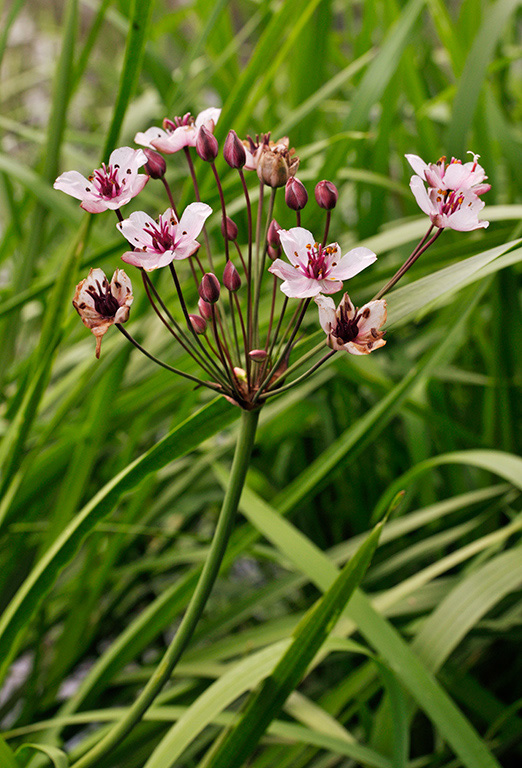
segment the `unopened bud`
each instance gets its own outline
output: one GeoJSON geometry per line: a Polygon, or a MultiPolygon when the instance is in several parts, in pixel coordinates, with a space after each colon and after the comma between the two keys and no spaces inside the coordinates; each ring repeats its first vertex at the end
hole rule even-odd
{"type": "Polygon", "coordinates": [[[268,244],[274,248],[279,248],[280,244],[279,231],[281,228],[275,219],[272,219],[268,231],[267,236],[267,240],[268,244]]]}
{"type": "Polygon", "coordinates": [[[231,241],[236,241],[238,234],[238,229],[235,223],[230,217],[227,216],[221,220],[221,230],[223,237],[231,241]]]}
{"type": "Polygon", "coordinates": [[[249,356],[254,362],[259,363],[264,362],[268,356],[268,354],[265,350],[259,349],[254,349],[249,352],[249,356]]]}
{"type": "Polygon", "coordinates": [[[166,171],[166,162],[161,154],[149,148],[143,148],[142,150],[145,154],[147,158],[147,163],[143,166],[146,172],[152,179],[159,179],[163,177],[166,171]]]}
{"type": "Polygon", "coordinates": [[[243,144],[234,130],[230,130],[225,141],[223,152],[224,158],[230,167],[238,169],[243,167],[246,162],[246,152],[243,144]]]}
{"type": "Polygon", "coordinates": [[[198,155],[206,162],[213,162],[216,158],[218,154],[218,150],[219,146],[216,138],[205,126],[201,126],[199,129],[196,140],[196,150],[198,155]]]}
{"type": "Polygon", "coordinates": [[[211,305],[202,298],[200,298],[198,302],[198,308],[201,315],[205,320],[210,320],[212,317],[212,309],[211,305]]]}
{"type": "Polygon", "coordinates": [[[196,334],[204,334],[206,331],[206,322],[204,318],[198,315],[193,314],[189,314],[189,317],[192,327],[196,334]]]}
{"type": "Polygon", "coordinates": [[[267,251],[269,258],[273,261],[274,261],[279,258],[279,257],[281,253],[281,249],[279,248],[275,248],[270,245],[268,245],[267,251]]]}
{"type": "Polygon", "coordinates": [[[230,259],[226,264],[223,274],[223,282],[226,288],[232,292],[236,292],[241,286],[241,279],[239,274],[236,268],[230,259]]]}
{"type": "Polygon", "coordinates": [[[237,380],[242,383],[246,383],[248,379],[247,380],[247,375],[245,370],[239,367],[233,367],[233,372],[237,380]]]}
{"type": "Polygon", "coordinates": [[[201,298],[206,302],[210,304],[214,304],[219,300],[220,292],[220,283],[216,276],[212,273],[206,273],[202,279],[198,290],[201,298]]]}
{"type": "Polygon", "coordinates": [[[315,196],[317,204],[322,208],[328,210],[334,209],[337,203],[338,197],[338,191],[335,185],[331,181],[323,180],[318,183],[315,188],[315,196]]]}
{"type": "Polygon", "coordinates": [[[293,210],[298,211],[303,209],[307,203],[308,199],[308,194],[304,186],[301,181],[294,177],[290,177],[286,183],[285,192],[285,201],[288,207],[293,210]]]}

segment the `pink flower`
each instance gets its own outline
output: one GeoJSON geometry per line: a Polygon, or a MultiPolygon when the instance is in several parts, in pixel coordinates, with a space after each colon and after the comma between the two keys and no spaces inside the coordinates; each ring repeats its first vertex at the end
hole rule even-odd
{"type": "Polygon", "coordinates": [[[426,164],[420,157],[410,154],[404,155],[419,178],[427,182],[429,187],[444,191],[450,190],[463,192],[470,191],[478,196],[490,190],[491,185],[483,182],[487,177],[484,170],[478,163],[479,155],[469,152],[473,157],[473,161],[463,164],[461,160],[454,158],[447,164],[445,156],[441,157],[437,163],[426,164]]]}
{"type": "Polygon", "coordinates": [[[163,128],[153,127],[144,132],[138,132],[134,139],[137,144],[160,151],[166,154],[172,154],[185,147],[195,146],[199,128],[203,126],[212,133],[219,118],[221,110],[216,108],[209,108],[199,113],[195,119],[189,112],[182,117],[175,117],[173,122],[166,118],[163,122],[163,128]]]}
{"type": "Polygon", "coordinates": [[[96,169],[88,179],[76,171],[69,171],[60,175],[54,183],[53,187],[81,200],[81,207],[91,213],[98,213],[108,209],[115,210],[126,204],[141,191],[149,179],[147,175],[138,173],[138,169],[148,161],[142,150],[137,150],[127,147],[123,147],[115,150],[111,153],[108,165],[103,164],[100,169],[96,169]]]}
{"type": "Polygon", "coordinates": [[[291,264],[279,259],[275,260],[268,271],[284,280],[281,286],[282,292],[289,297],[304,298],[316,296],[321,293],[332,294],[342,289],[342,281],[353,277],[376,260],[376,254],[364,247],[354,248],[342,257],[339,245],[334,243],[324,247],[316,242],[309,231],[299,226],[288,230],[279,230],[280,242],[291,264]]]}
{"type": "Polygon", "coordinates": [[[203,227],[205,221],[212,212],[210,206],[200,202],[189,204],[178,221],[173,210],[169,208],[155,221],[148,215],[142,211],[133,212],[128,219],[118,223],[117,227],[127,240],[137,249],[123,254],[122,259],[126,262],[149,271],[169,265],[172,261],[185,259],[195,253],[200,246],[196,239],[203,227]]]}
{"type": "Polygon", "coordinates": [[[133,299],[131,281],[123,270],[117,269],[114,273],[110,286],[102,269],[91,269],[87,278],[83,280],[77,285],[75,295],[72,302],[86,327],[90,329],[96,338],[96,357],[99,358],[102,338],[110,326],[115,323],[124,323],[128,318],[130,309],[133,299]]]}
{"type": "Polygon", "coordinates": [[[441,229],[448,227],[460,231],[468,231],[489,226],[489,221],[478,221],[478,215],[485,204],[476,194],[469,190],[462,192],[432,188],[427,191],[419,176],[411,176],[410,187],[421,210],[428,215],[435,226],[441,229]]]}
{"type": "Polygon", "coordinates": [[[358,310],[353,305],[347,293],[345,293],[336,310],[332,297],[318,296],[314,299],[319,308],[319,318],[321,326],[327,334],[327,344],[334,350],[339,351],[343,350],[355,355],[363,355],[385,345],[383,333],[379,330],[385,322],[387,317],[386,302],[382,300],[371,301],[358,310]]]}

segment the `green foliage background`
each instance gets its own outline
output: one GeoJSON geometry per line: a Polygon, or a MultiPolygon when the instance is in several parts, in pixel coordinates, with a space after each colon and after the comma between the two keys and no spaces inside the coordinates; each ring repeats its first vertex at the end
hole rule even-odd
{"type": "MultiPolygon", "coordinates": [[[[400,488],[406,497],[384,530],[372,567],[301,684],[248,760],[253,767],[322,768],[329,766],[516,766],[521,762],[521,564],[520,550],[522,467],[519,451],[522,330],[520,304],[522,134],[519,3],[427,0],[189,2],[80,2],[25,4],[19,0],[4,10],[0,174],[0,347],[1,351],[0,668],[4,685],[0,708],[6,741],[0,741],[0,765],[66,765],[64,752],[78,758],[129,705],[150,673],[190,596],[210,540],[227,476],[237,417],[236,409],[174,378],[107,334],[100,363],[94,359],[94,343],[69,304],[75,285],[91,265],[112,273],[124,248],[110,215],[90,217],[51,186],[62,169],[91,170],[116,147],[165,117],[223,105],[216,132],[288,134],[301,159],[299,175],[311,195],[316,181],[330,177],[341,189],[330,232],[344,247],[362,243],[378,252],[378,263],[351,281],[350,294],[361,305],[392,275],[427,228],[408,187],[407,151],[434,162],[439,156],[477,151],[493,185],[484,214],[491,226],[469,234],[446,231],[389,299],[388,346],[365,359],[337,355],[317,375],[264,408],[249,479],[225,567],[190,649],[147,718],[99,768],[196,767],[221,728],[231,722],[246,693],[276,667],[299,621],[400,488]],[[25,748],[16,759],[13,750],[26,743],[45,745],[48,757],[25,748]]],[[[137,291],[129,327],[143,344],[175,365],[192,371],[137,291]]],[[[168,162],[171,184],[185,204],[193,198],[184,166],[177,157],[168,162]]],[[[225,184],[235,222],[247,233],[239,186],[231,175],[225,184]]],[[[157,213],[167,205],[152,182],[133,206],[157,213]]],[[[311,231],[323,225],[320,211],[310,202],[302,221],[311,231]]],[[[200,166],[203,198],[217,208],[217,193],[200,166]]],[[[274,215],[282,226],[293,225],[279,198],[274,215]]],[[[219,218],[213,217],[210,234],[219,243],[219,218]]],[[[310,311],[306,328],[314,334],[318,322],[310,311]]]]}

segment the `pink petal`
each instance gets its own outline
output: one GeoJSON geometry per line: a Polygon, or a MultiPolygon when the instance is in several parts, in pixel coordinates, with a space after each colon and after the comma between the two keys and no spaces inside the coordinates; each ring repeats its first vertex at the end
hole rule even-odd
{"type": "Polygon", "coordinates": [[[412,154],[406,154],[405,157],[417,175],[423,180],[425,180],[425,172],[429,167],[419,156],[412,154]]]}
{"type": "Polygon", "coordinates": [[[123,254],[121,258],[125,262],[144,269],[147,271],[152,271],[158,267],[158,254],[149,252],[137,251],[131,251],[123,254]]]}
{"type": "Polygon", "coordinates": [[[151,236],[144,231],[145,226],[149,225],[156,226],[154,221],[147,213],[140,211],[132,212],[129,218],[117,223],[117,228],[128,241],[135,247],[144,247],[151,248],[151,236]]]}
{"type": "Polygon", "coordinates": [[[322,295],[317,295],[314,300],[318,306],[319,314],[319,321],[322,328],[326,333],[330,333],[336,322],[335,302],[330,297],[326,297],[322,295]]]}
{"type": "Polygon", "coordinates": [[[166,138],[168,134],[162,129],[158,127],[152,127],[143,132],[137,132],[134,138],[134,142],[148,148],[154,149],[153,144],[152,146],[151,141],[159,139],[166,138]]]}
{"type": "Polygon", "coordinates": [[[107,201],[101,199],[97,200],[91,199],[84,199],[79,206],[88,212],[93,213],[105,212],[108,208],[107,201]]]}
{"type": "Polygon", "coordinates": [[[288,280],[282,283],[280,287],[282,292],[290,298],[310,298],[319,294],[321,290],[320,284],[316,280],[302,276],[293,279],[292,281],[288,280]]]}
{"type": "Polygon", "coordinates": [[[67,171],[60,175],[55,181],[53,185],[54,188],[81,200],[88,196],[92,188],[92,183],[80,173],[76,171],[67,171]]]}
{"type": "Polygon", "coordinates": [[[171,133],[160,139],[152,140],[152,147],[166,154],[172,154],[187,146],[194,146],[196,141],[197,131],[194,126],[179,126],[171,133]]]}
{"type": "Polygon", "coordinates": [[[444,181],[446,188],[453,190],[457,190],[465,186],[470,186],[472,182],[470,168],[460,163],[450,163],[447,168],[444,175],[444,181]]]}
{"type": "Polygon", "coordinates": [[[288,280],[291,281],[296,279],[296,276],[305,276],[294,267],[281,259],[276,259],[268,269],[269,272],[279,277],[284,280],[288,280]]]}
{"type": "Polygon", "coordinates": [[[212,107],[206,109],[199,113],[195,121],[196,129],[203,125],[212,132],[219,118],[221,113],[221,109],[212,107]],[[210,123],[212,123],[212,128],[210,128],[210,123]]]}
{"type": "Polygon", "coordinates": [[[147,162],[147,158],[144,152],[140,149],[137,150],[129,147],[121,147],[114,150],[111,154],[109,160],[110,165],[119,167],[118,178],[126,178],[127,175],[137,173],[138,169],[147,162]]]}
{"type": "Polygon", "coordinates": [[[194,240],[200,233],[207,218],[211,215],[212,211],[211,207],[204,203],[196,202],[188,205],[184,211],[180,219],[177,232],[180,232],[190,240],[194,240]]]}
{"type": "Polygon", "coordinates": [[[354,276],[364,269],[372,264],[376,261],[377,257],[370,249],[360,246],[349,251],[331,271],[329,277],[339,280],[345,280],[354,276]]]}
{"type": "Polygon", "coordinates": [[[342,281],[334,279],[328,278],[319,281],[320,291],[327,294],[332,294],[336,293],[342,289],[343,285],[342,281]]]}
{"type": "Polygon", "coordinates": [[[314,247],[315,239],[310,231],[301,227],[295,227],[288,230],[279,230],[280,242],[290,262],[295,265],[308,264],[308,257],[307,246],[314,247]]]}
{"type": "Polygon", "coordinates": [[[425,187],[421,179],[417,176],[412,176],[410,182],[410,187],[419,206],[425,214],[430,215],[433,211],[433,207],[425,187]]]}
{"type": "Polygon", "coordinates": [[[142,190],[149,180],[149,176],[145,174],[136,174],[132,179],[127,189],[127,191],[130,195],[131,198],[137,196],[142,190]]]}
{"type": "Polygon", "coordinates": [[[185,239],[177,245],[175,250],[173,253],[173,260],[182,260],[187,258],[194,254],[198,250],[200,246],[199,242],[193,239],[185,239]]]}

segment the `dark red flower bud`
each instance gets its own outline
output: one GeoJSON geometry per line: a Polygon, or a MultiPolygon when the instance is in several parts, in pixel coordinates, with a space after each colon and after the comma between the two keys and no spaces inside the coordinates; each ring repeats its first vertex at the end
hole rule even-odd
{"type": "Polygon", "coordinates": [[[254,349],[249,352],[249,357],[255,362],[260,363],[265,361],[269,354],[265,350],[259,349],[254,349]]]}
{"type": "Polygon", "coordinates": [[[202,279],[198,290],[201,298],[206,302],[210,304],[214,304],[218,301],[220,294],[220,283],[216,276],[212,273],[206,273],[202,279]]]}
{"type": "Polygon", "coordinates": [[[198,299],[198,308],[202,317],[206,320],[212,319],[212,310],[211,305],[202,298],[198,299]]]}
{"type": "Polygon", "coordinates": [[[143,148],[142,150],[147,157],[147,163],[143,166],[146,172],[152,179],[159,179],[163,177],[166,171],[166,161],[160,153],[148,148],[143,148]]]}
{"type": "Polygon", "coordinates": [[[222,217],[221,224],[221,232],[225,238],[231,241],[236,241],[238,233],[238,229],[236,225],[231,218],[227,216],[226,219],[222,217]]]}
{"type": "Polygon", "coordinates": [[[204,318],[198,315],[193,314],[189,314],[189,318],[191,322],[193,330],[198,334],[204,334],[206,331],[206,322],[204,318]]]}
{"type": "Polygon", "coordinates": [[[230,259],[226,264],[223,274],[223,282],[226,288],[232,292],[236,292],[241,286],[241,279],[239,274],[236,268],[230,259]]]}
{"type": "Polygon", "coordinates": [[[268,244],[274,248],[280,248],[280,240],[278,232],[281,228],[275,219],[272,219],[268,231],[267,236],[267,240],[268,244]]]}
{"type": "Polygon", "coordinates": [[[285,201],[288,207],[293,210],[298,211],[302,210],[308,202],[308,194],[304,186],[301,181],[294,177],[290,177],[286,182],[285,193],[285,201]]]}
{"type": "Polygon", "coordinates": [[[279,257],[281,253],[281,249],[279,248],[275,248],[270,245],[268,245],[267,252],[271,260],[274,261],[279,257]]]}
{"type": "Polygon", "coordinates": [[[338,190],[332,181],[322,180],[315,186],[315,197],[318,205],[322,208],[327,210],[331,210],[335,208],[338,198],[338,190]]]}
{"type": "Polygon", "coordinates": [[[234,130],[230,130],[225,141],[223,153],[225,159],[229,166],[236,169],[241,168],[246,164],[246,152],[243,144],[234,130]]]}
{"type": "Polygon", "coordinates": [[[219,146],[217,140],[214,136],[205,126],[201,126],[199,129],[196,140],[196,150],[198,155],[206,162],[213,162],[216,158],[218,154],[218,150],[219,146]]]}

